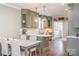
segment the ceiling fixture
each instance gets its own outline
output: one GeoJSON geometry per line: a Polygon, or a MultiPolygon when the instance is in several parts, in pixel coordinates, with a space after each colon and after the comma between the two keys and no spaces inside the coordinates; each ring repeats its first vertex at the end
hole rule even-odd
{"type": "Polygon", "coordinates": [[[42,15],[45,15],[46,9],[45,11],[46,6],[44,4],[44,7],[43,5],[41,9],[38,13],[38,8],[36,6],[35,11],[37,14],[37,16],[35,22],[37,22],[37,20],[40,16],[40,19],[42,15]]]}
{"type": "Polygon", "coordinates": [[[42,6],[39,8],[35,7],[37,8],[35,8],[35,12],[39,14],[40,15],[45,15],[45,13],[46,9],[45,11],[46,6],[44,6],[46,5],[42,6]],[[38,10],[39,9],[39,12],[38,10]]]}

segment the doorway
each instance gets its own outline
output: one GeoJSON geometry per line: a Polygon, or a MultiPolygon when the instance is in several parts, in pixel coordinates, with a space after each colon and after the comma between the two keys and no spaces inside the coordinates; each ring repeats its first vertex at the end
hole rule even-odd
{"type": "Polygon", "coordinates": [[[54,21],[54,37],[55,39],[60,38],[64,37],[63,36],[63,21],[54,21]]]}
{"type": "Polygon", "coordinates": [[[66,37],[68,34],[68,21],[66,20],[61,20],[57,21],[54,21],[54,38],[56,39],[61,38],[59,39],[63,38],[67,38],[66,37]]]}

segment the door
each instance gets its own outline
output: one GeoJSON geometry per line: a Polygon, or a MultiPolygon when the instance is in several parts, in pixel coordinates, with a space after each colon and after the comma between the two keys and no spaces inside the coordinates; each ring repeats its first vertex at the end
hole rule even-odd
{"type": "Polygon", "coordinates": [[[63,36],[63,21],[54,21],[54,38],[62,38],[63,36]]]}
{"type": "Polygon", "coordinates": [[[59,21],[54,21],[54,38],[66,38],[66,37],[68,34],[68,21],[66,20],[63,20],[59,21]]]}

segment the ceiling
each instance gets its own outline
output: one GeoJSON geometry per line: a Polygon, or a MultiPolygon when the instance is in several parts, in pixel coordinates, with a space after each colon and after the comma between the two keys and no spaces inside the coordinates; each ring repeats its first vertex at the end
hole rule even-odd
{"type": "Polygon", "coordinates": [[[68,13],[67,12],[65,9],[67,8],[67,5],[66,4],[56,3],[9,3],[7,4],[18,8],[20,8],[29,9],[33,11],[36,11],[35,7],[36,9],[37,7],[37,12],[40,12],[38,13],[46,15],[51,16],[64,16],[68,13]],[[45,8],[45,11],[43,11],[43,6],[47,6],[45,8]]]}

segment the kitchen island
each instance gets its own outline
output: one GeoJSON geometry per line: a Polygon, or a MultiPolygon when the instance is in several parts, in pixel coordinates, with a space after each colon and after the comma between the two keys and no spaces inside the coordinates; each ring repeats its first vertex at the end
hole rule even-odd
{"type": "Polygon", "coordinates": [[[67,48],[69,55],[74,55],[79,56],[79,37],[75,36],[67,36],[67,48]]]}
{"type": "Polygon", "coordinates": [[[49,48],[49,44],[50,38],[52,35],[48,34],[32,34],[28,36],[33,37],[30,39],[34,39],[35,36],[35,40],[40,41],[41,53],[41,54],[45,56],[48,55],[49,48]]]}

